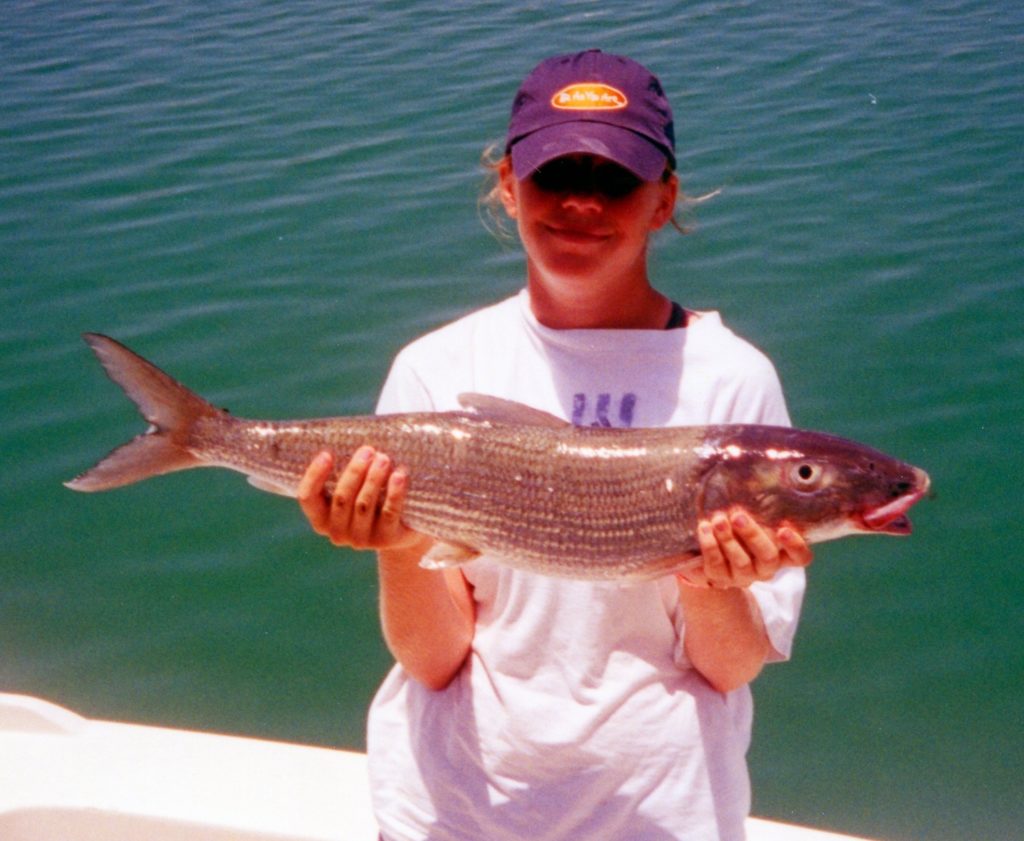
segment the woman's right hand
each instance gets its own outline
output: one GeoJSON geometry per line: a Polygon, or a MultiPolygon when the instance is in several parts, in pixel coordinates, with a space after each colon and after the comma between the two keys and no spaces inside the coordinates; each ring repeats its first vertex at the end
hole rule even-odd
{"type": "Polygon", "coordinates": [[[403,467],[394,467],[390,458],[368,446],[360,447],[339,474],[333,493],[329,495],[325,486],[334,469],[334,459],[330,451],[321,451],[311,462],[299,484],[297,498],[300,506],[315,532],[328,538],[336,545],[362,549],[409,549],[421,544],[425,552],[431,539],[406,527],[401,519],[408,482],[408,474],[403,467]]]}

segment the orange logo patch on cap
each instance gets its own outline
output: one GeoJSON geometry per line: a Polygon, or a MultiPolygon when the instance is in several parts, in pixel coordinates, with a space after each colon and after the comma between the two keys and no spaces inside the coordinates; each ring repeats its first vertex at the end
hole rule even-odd
{"type": "Polygon", "coordinates": [[[576,83],[559,90],[552,98],[551,103],[554,108],[566,110],[618,110],[627,107],[628,99],[621,91],[602,83],[576,83]]]}

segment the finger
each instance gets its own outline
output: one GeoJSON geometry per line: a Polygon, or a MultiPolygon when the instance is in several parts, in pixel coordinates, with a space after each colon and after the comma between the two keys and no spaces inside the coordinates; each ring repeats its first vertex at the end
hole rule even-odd
{"type": "Polygon", "coordinates": [[[374,533],[377,525],[378,512],[383,490],[386,486],[392,467],[390,458],[382,453],[376,453],[371,461],[355,498],[350,520],[350,537],[355,547],[367,547],[373,544],[374,533]]]}
{"type": "MultiPolygon", "coordinates": [[[[727,581],[729,577],[729,571],[728,564],[722,550],[719,539],[721,532],[721,520],[724,520],[724,515],[714,515],[710,521],[701,521],[698,526],[697,536],[703,559],[703,573],[709,586],[727,581]]],[[[726,520],[724,525],[728,530],[728,524],[726,520]]]]}
{"type": "Polygon", "coordinates": [[[329,520],[329,536],[335,544],[342,544],[349,542],[349,535],[354,504],[375,453],[372,447],[361,447],[353,456],[339,476],[331,498],[329,520]]]}
{"type": "Polygon", "coordinates": [[[748,586],[754,579],[755,574],[751,558],[746,549],[734,532],[729,517],[723,513],[718,513],[712,519],[716,539],[725,562],[724,577],[720,578],[713,578],[714,583],[724,586],[748,586]]]}
{"type": "Polygon", "coordinates": [[[330,507],[324,492],[324,486],[333,468],[333,458],[330,452],[324,451],[315,456],[301,479],[297,489],[297,502],[316,533],[326,534],[330,507]]]}
{"type": "Polygon", "coordinates": [[[408,471],[400,466],[393,471],[388,479],[384,498],[379,517],[379,531],[383,539],[402,531],[401,517],[404,506],[406,493],[408,486],[408,471]]]}
{"type": "Polygon", "coordinates": [[[750,568],[744,571],[757,580],[768,580],[777,572],[781,562],[779,549],[769,533],[762,528],[743,510],[737,509],[729,516],[733,532],[745,548],[745,552],[750,568]]]}
{"type": "Polygon", "coordinates": [[[796,566],[805,567],[809,565],[813,559],[813,551],[802,535],[791,527],[783,526],[778,530],[777,535],[782,551],[786,554],[787,563],[796,566]]]}

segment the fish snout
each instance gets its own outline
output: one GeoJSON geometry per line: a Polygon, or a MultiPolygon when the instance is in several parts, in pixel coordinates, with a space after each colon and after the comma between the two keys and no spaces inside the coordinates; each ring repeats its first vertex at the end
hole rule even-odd
{"type": "Polygon", "coordinates": [[[889,501],[863,512],[862,518],[869,531],[891,534],[909,534],[912,530],[910,521],[906,514],[911,507],[928,493],[931,483],[930,478],[926,472],[916,467],[911,467],[912,479],[901,478],[889,484],[889,501]]]}

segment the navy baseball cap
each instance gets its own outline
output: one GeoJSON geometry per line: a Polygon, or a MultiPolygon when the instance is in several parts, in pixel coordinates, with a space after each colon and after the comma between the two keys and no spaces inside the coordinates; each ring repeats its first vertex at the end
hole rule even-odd
{"type": "Polygon", "coordinates": [[[645,181],[658,180],[666,169],[675,167],[673,118],[671,108],[657,77],[642,65],[626,57],[595,50],[552,57],[541,62],[524,80],[514,99],[506,142],[506,152],[511,154],[513,170],[517,178],[524,179],[544,164],[560,156],[577,153],[594,154],[615,162],[645,181]]]}

